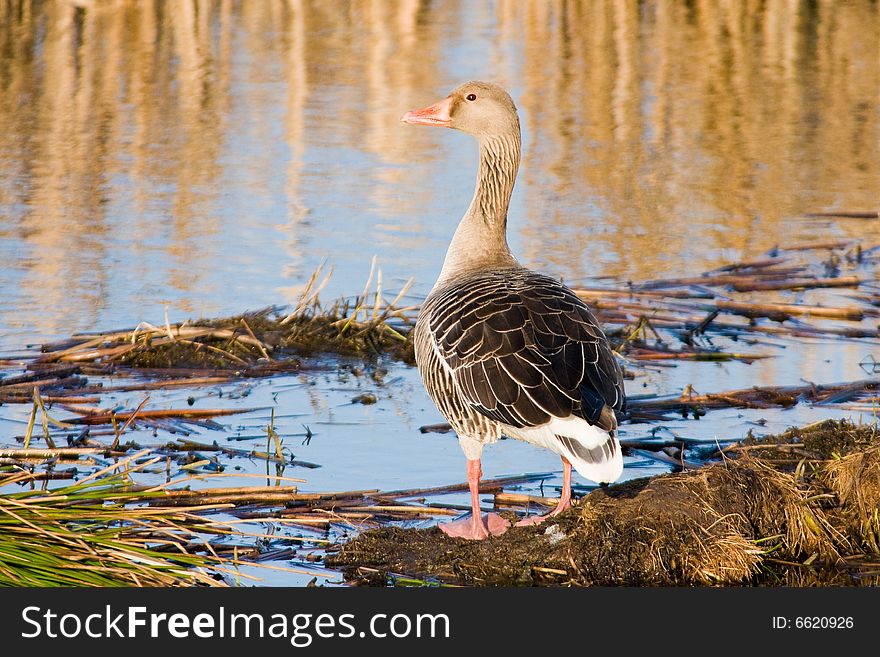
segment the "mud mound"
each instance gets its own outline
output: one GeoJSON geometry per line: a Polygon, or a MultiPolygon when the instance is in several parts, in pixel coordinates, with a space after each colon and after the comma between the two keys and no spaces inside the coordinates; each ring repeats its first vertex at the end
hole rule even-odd
{"type": "Polygon", "coordinates": [[[724,459],[695,471],[658,476],[593,491],[567,512],[537,527],[514,527],[501,536],[478,542],[449,538],[437,529],[411,530],[388,528],[366,532],[327,559],[330,565],[343,568],[349,579],[384,584],[394,572],[425,580],[467,585],[587,585],[878,584],[877,568],[867,569],[878,551],[878,504],[880,500],[880,435],[874,427],[857,427],[845,422],[829,422],[761,440],[751,439],[724,459]]]}

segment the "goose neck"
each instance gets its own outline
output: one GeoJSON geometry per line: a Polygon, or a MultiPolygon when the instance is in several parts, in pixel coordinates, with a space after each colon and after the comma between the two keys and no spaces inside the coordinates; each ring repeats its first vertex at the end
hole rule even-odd
{"type": "Polygon", "coordinates": [[[475,193],[468,213],[476,215],[484,221],[506,223],[507,213],[520,161],[520,140],[517,134],[482,137],[479,142],[480,146],[480,159],[475,193]]]}
{"type": "Polygon", "coordinates": [[[471,271],[516,266],[517,262],[510,252],[506,236],[507,214],[520,160],[520,141],[519,134],[480,138],[480,159],[475,191],[471,204],[461,221],[450,244],[437,286],[442,286],[447,282],[471,271]]]}

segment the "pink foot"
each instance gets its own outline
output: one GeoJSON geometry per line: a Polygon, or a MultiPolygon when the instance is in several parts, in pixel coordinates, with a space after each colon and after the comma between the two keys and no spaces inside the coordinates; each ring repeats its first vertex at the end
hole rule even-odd
{"type": "Polygon", "coordinates": [[[474,540],[481,540],[486,538],[490,535],[502,535],[509,527],[511,523],[496,513],[489,513],[476,518],[472,515],[462,519],[438,525],[440,529],[450,537],[459,537],[474,540]]]}
{"type": "Polygon", "coordinates": [[[539,524],[548,518],[548,515],[532,515],[520,520],[516,524],[516,526],[531,526],[539,524]]]}
{"type": "Polygon", "coordinates": [[[563,485],[557,507],[552,511],[544,515],[529,516],[517,522],[516,526],[531,526],[542,523],[546,520],[555,516],[571,507],[571,471],[572,467],[569,461],[563,457],[562,459],[564,468],[563,481],[563,485]]]}
{"type": "Polygon", "coordinates": [[[544,515],[537,515],[529,516],[521,520],[516,523],[517,526],[531,526],[543,523],[545,521],[557,515],[571,506],[570,501],[565,500],[565,503],[561,503],[552,511],[544,515]]]}
{"type": "Polygon", "coordinates": [[[559,510],[555,510],[544,515],[535,515],[529,516],[517,522],[515,526],[531,526],[540,524],[558,514],[559,510]]]}

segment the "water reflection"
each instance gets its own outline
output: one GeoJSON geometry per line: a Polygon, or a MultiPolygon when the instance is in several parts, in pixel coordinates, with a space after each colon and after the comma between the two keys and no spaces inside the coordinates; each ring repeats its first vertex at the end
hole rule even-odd
{"type": "Polygon", "coordinates": [[[0,1],[0,294],[0,333],[24,339],[157,319],[168,301],[173,318],[223,313],[290,301],[296,287],[325,256],[337,267],[331,292],[350,293],[361,287],[373,253],[378,253],[388,279],[414,275],[422,292],[433,282],[453,227],[469,199],[476,151],[465,136],[400,126],[402,111],[431,101],[465,78],[490,78],[511,87],[523,115],[526,151],[512,210],[511,242],[526,263],[575,279],[602,274],[636,279],[699,270],[791,240],[846,236],[880,237],[877,221],[816,222],[798,219],[801,212],[833,208],[876,210],[880,173],[880,15],[877,3],[745,2],[449,2],[362,0],[343,4],[297,0],[248,3],[214,0],[73,3],[0,1]]]}

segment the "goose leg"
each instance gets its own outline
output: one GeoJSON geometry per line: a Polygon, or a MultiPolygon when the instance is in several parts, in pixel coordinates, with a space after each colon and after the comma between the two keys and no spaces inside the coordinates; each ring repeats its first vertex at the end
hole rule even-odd
{"type": "Polygon", "coordinates": [[[519,526],[525,526],[538,524],[549,518],[557,515],[571,506],[571,484],[572,464],[564,457],[562,457],[563,465],[563,484],[558,504],[554,510],[543,516],[530,516],[516,523],[519,526]]]}
{"type": "Polygon", "coordinates": [[[481,513],[479,501],[479,486],[481,475],[481,466],[479,458],[467,461],[467,478],[471,496],[472,510],[471,516],[463,519],[438,525],[440,529],[449,536],[478,540],[484,539],[490,535],[500,535],[506,531],[510,523],[499,515],[494,513],[485,514],[481,513]]]}

